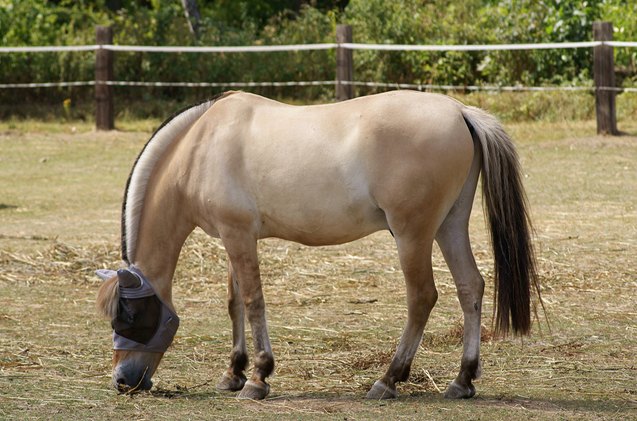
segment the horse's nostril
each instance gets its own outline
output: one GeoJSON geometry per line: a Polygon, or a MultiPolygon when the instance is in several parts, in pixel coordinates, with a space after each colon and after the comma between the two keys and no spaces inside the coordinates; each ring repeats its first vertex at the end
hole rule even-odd
{"type": "Polygon", "coordinates": [[[121,377],[117,379],[116,382],[117,385],[120,386],[126,385],[126,382],[124,378],[122,377],[121,377]]]}

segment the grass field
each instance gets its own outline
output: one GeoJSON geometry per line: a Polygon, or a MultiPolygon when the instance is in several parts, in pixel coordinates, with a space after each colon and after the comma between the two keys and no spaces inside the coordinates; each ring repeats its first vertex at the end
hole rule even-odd
{"type": "Polygon", "coordinates": [[[430,319],[408,383],[399,386],[400,399],[388,403],[363,400],[368,387],[385,371],[405,322],[404,285],[391,235],[382,232],[350,244],[336,247],[310,248],[272,239],[259,244],[271,337],[277,365],[270,397],[262,402],[240,401],[215,389],[216,381],[226,366],[231,342],[230,322],[225,310],[225,256],[220,243],[196,231],[185,245],[175,279],[174,298],[183,325],[155,375],[153,391],[129,397],[117,395],[110,385],[110,323],[97,316],[93,302],[99,285],[93,269],[119,266],[119,212],[124,183],[135,157],[158,120],[123,124],[116,133],[95,133],[90,125],[23,122],[0,123],[0,419],[445,419],[509,420],[514,419],[637,419],[637,123],[620,121],[620,128],[632,134],[616,138],[594,136],[594,122],[507,124],[519,146],[535,227],[544,299],[550,326],[543,313],[528,339],[493,340],[490,330],[491,257],[480,205],[476,204],[471,227],[475,255],[488,284],[484,308],[483,377],[476,382],[477,397],[463,401],[445,401],[440,393],[458,372],[461,353],[462,317],[452,281],[438,250],[434,257],[435,274],[440,297],[430,319]]]}

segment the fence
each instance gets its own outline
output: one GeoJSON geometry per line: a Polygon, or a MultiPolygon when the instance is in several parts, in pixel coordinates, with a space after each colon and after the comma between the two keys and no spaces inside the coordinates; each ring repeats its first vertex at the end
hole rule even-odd
{"type": "Polygon", "coordinates": [[[139,46],[113,45],[112,27],[96,26],[96,44],[79,46],[13,47],[0,47],[0,53],[26,52],[95,51],[95,80],[45,83],[0,84],[0,88],[28,88],[82,86],[95,86],[96,128],[101,131],[114,129],[114,103],[113,86],[166,86],[189,87],[230,87],[301,86],[334,85],[336,100],[352,99],[355,86],[428,90],[492,90],[503,91],[566,90],[595,91],[597,133],[617,135],[615,97],[618,92],[637,92],[637,88],[619,88],[615,86],[614,61],[614,47],[637,47],[637,42],[626,42],[612,41],[613,25],[608,22],[594,22],[593,27],[593,42],[579,42],[535,44],[453,45],[353,44],[352,27],[338,24],[336,32],[336,43],[257,46],[221,46],[199,47],[177,46],[139,46]],[[429,51],[483,51],[506,50],[561,49],[594,48],[593,61],[594,87],[542,87],[456,86],[417,84],[400,84],[388,82],[367,82],[354,80],[354,50],[429,51]],[[324,50],[336,49],[336,78],[332,81],[229,82],[225,83],[155,82],[120,81],[114,80],[113,67],[113,56],[115,52],[212,53],[263,52],[324,50]]]}

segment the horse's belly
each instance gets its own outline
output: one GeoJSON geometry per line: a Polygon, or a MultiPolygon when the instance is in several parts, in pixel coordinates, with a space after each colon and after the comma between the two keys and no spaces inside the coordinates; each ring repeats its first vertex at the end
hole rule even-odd
{"type": "Polygon", "coordinates": [[[308,201],[300,200],[289,202],[267,210],[261,213],[260,238],[275,237],[313,246],[340,244],[356,240],[377,231],[389,228],[383,211],[370,204],[364,203],[331,203],[329,201],[313,206],[308,201]]]}

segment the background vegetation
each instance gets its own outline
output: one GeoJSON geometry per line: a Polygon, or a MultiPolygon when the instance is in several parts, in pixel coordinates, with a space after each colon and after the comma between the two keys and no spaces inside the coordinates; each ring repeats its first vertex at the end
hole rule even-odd
{"type": "MultiPolygon", "coordinates": [[[[334,42],[337,23],[353,25],[355,42],[368,43],[447,44],[530,43],[592,40],[592,21],[608,20],[614,23],[616,40],[637,40],[637,2],[632,0],[565,1],[561,0],[467,0],[460,2],[449,0],[317,0],[311,1],[289,0],[198,0],[201,19],[197,36],[192,35],[181,2],[176,0],[31,0],[0,0],[0,46],[94,44],[96,25],[113,25],[116,44],[159,45],[249,45],[334,42]]],[[[483,52],[355,52],[355,79],[361,80],[452,85],[591,85],[592,49],[483,52]]],[[[183,81],[206,82],[245,81],[334,80],[334,50],[295,53],[203,54],[116,53],[115,79],[131,81],[183,81]]],[[[0,83],[90,80],[94,79],[94,53],[52,53],[0,54],[0,83]]],[[[70,98],[74,109],[92,103],[92,88],[0,89],[0,115],[34,113],[36,103],[63,113],[62,100],[70,98]]],[[[128,88],[116,88],[119,113],[134,112],[135,104],[143,103],[143,114],[166,116],[166,102],[190,102],[214,93],[212,89],[174,88],[128,88]],[[149,107],[149,99],[154,99],[155,107],[149,107]]],[[[258,88],[257,92],[293,100],[312,101],[332,99],[333,87],[258,88]]],[[[620,85],[633,86],[637,49],[616,48],[616,59],[620,85]]],[[[80,117],[91,113],[75,111],[80,117]]],[[[361,88],[359,94],[372,91],[361,88]]]]}

